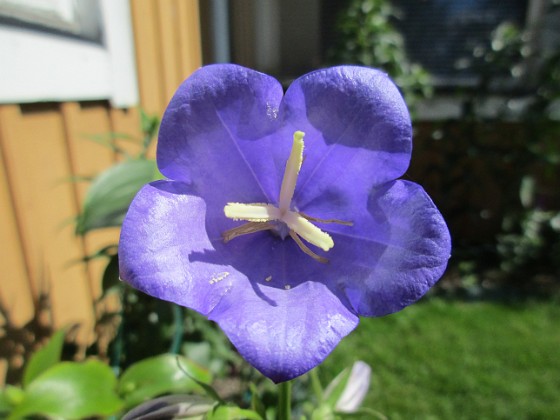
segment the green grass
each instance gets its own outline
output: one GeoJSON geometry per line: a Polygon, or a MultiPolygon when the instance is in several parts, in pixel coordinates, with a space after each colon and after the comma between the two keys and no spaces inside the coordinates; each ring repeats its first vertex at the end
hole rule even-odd
{"type": "Polygon", "coordinates": [[[470,303],[429,300],[410,307],[399,313],[382,318],[363,319],[357,329],[339,345],[326,361],[321,369],[322,376],[330,379],[344,367],[359,359],[371,364],[373,374],[370,391],[364,405],[380,411],[392,419],[560,419],[560,306],[553,303],[527,303],[514,306],[494,303],[470,303]]]}

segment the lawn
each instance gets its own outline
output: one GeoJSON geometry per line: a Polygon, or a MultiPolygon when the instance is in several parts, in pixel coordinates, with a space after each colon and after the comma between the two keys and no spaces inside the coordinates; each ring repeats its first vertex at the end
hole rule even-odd
{"type": "Polygon", "coordinates": [[[330,378],[343,367],[358,359],[368,362],[373,368],[372,384],[364,405],[379,410],[391,419],[542,419],[560,418],[560,305],[553,303],[526,303],[513,305],[483,302],[471,303],[446,301],[431,299],[384,318],[363,319],[357,329],[339,345],[323,365],[322,375],[330,378]]]}

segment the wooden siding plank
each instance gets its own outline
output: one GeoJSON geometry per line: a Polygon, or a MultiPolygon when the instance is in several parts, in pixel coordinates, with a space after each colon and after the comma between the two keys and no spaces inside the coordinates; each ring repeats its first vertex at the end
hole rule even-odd
{"type": "Polygon", "coordinates": [[[178,45],[179,49],[178,53],[180,60],[180,76],[176,87],[191,74],[202,65],[202,55],[201,36],[199,12],[199,3],[195,0],[189,0],[185,1],[177,0],[178,6],[178,15],[179,19],[178,23],[180,32],[178,45]]]}
{"type": "Polygon", "coordinates": [[[72,263],[79,260],[83,254],[83,248],[73,233],[72,219],[77,211],[73,188],[69,178],[71,174],[62,118],[57,104],[42,104],[23,107],[22,113],[17,106],[2,107],[2,123],[7,126],[10,136],[3,144],[7,169],[14,194],[14,207],[21,220],[21,232],[26,258],[35,292],[47,290],[51,299],[53,318],[56,328],[73,323],[81,323],[83,327],[78,336],[80,340],[87,340],[93,323],[92,298],[88,289],[87,276],[83,265],[72,263]]]}
{"type": "MultiPolygon", "coordinates": [[[[8,313],[11,324],[18,327],[23,325],[32,318],[34,311],[33,295],[23,254],[23,247],[18,226],[18,221],[13,207],[12,196],[9,183],[10,179],[7,172],[3,151],[3,144],[10,138],[10,134],[6,129],[8,125],[4,118],[5,114],[0,108],[0,201],[0,253],[2,272],[2,278],[0,282],[0,304],[8,313]]],[[[0,374],[0,383],[4,376],[0,374]]]]}
{"type": "MultiPolygon", "coordinates": [[[[138,155],[141,149],[142,140],[139,111],[137,108],[121,109],[111,108],[109,111],[109,115],[111,127],[111,132],[130,137],[129,139],[116,138],[116,142],[119,148],[123,150],[132,157],[138,155]]],[[[122,160],[126,157],[117,153],[117,160],[122,160]]]]}
{"type": "Polygon", "coordinates": [[[161,0],[157,2],[158,8],[158,24],[161,36],[160,41],[160,46],[162,62],[163,88],[163,95],[162,99],[165,105],[169,102],[178,86],[181,77],[180,72],[180,60],[179,53],[180,37],[178,13],[178,6],[176,0],[161,0]]]}
{"type": "MultiPolygon", "coordinates": [[[[92,298],[99,293],[97,281],[103,266],[87,270],[83,264],[71,264],[98,245],[116,237],[109,234],[102,239],[93,235],[82,242],[73,235],[73,220],[85,195],[86,185],[71,183],[70,175],[87,175],[102,169],[112,161],[112,157],[81,138],[81,134],[103,133],[105,130],[136,135],[141,140],[138,110],[110,109],[108,105],[85,107],[75,103],[63,104],[7,105],[0,106],[0,175],[4,178],[0,182],[0,232],[2,240],[3,277],[0,283],[0,300],[7,296],[14,308],[10,315],[14,321],[26,322],[33,310],[33,302],[41,291],[49,291],[53,307],[53,317],[57,327],[72,322],[81,322],[84,326],[82,333],[88,331],[93,324],[92,298]]],[[[130,0],[136,47],[136,55],[142,108],[147,112],[161,117],[169,99],[180,83],[201,64],[200,29],[197,0],[130,0]]],[[[122,147],[136,154],[140,149],[124,141],[118,141],[122,147]]],[[[155,142],[149,156],[154,156],[155,142]]]]}
{"type": "MultiPolygon", "coordinates": [[[[109,136],[111,129],[107,103],[101,102],[94,102],[81,104],[70,102],[61,104],[61,110],[64,121],[69,158],[72,173],[76,176],[94,176],[111,166],[115,161],[115,155],[112,149],[88,140],[88,136],[96,135],[109,136]]],[[[91,255],[103,247],[118,243],[118,228],[109,228],[111,229],[96,230],[89,233],[82,239],[86,255],[91,255]]],[[[89,278],[90,292],[95,299],[101,295],[101,283],[102,275],[107,263],[106,259],[96,259],[88,262],[87,267],[89,278]]],[[[73,184],[77,198],[76,208],[81,209],[90,184],[89,182],[77,182],[73,184]]]]}
{"type": "Polygon", "coordinates": [[[160,30],[158,22],[158,9],[156,0],[131,0],[131,9],[134,34],[141,105],[146,112],[161,114],[166,104],[164,100],[163,73],[161,66],[161,53],[160,30]]]}

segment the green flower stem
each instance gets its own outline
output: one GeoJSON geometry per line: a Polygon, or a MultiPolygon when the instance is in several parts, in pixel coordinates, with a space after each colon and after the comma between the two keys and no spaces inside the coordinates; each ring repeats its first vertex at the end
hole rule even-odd
{"type": "Polygon", "coordinates": [[[291,393],[292,385],[291,381],[281,383],[278,387],[279,391],[278,396],[278,403],[277,420],[291,420],[291,393]]]}
{"type": "Polygon", "coordinates": [[[119,299],[120,297],[120,311],[119,309],[120,321],[118,327],[116,336],[113,341],[112,346],[110,357],[110,365],[116,376],[120,375],[121,371],[121,361],[124,349],[124,325],[125,321],[124,310],[126,304],[127,286],[120,288],[119,299]]]}
{"type": "Polygon", "coordinates": [[[183,314],[180,306],[176,305],[177,304],[172,304],[173,317],[174,321],[174,331],[171,345],[170,346],[170,354],[178,354],[180,353],[183,336],[183,314]]]}
{"type": "Polygon", "coordinates": [[[312,369],[309,373],[310,378],[311,386],[316,398],[318,403],[322,402],[323,396],[323,388],[319,378],[318,371],[317,367],[316,369],[312,369]]]}

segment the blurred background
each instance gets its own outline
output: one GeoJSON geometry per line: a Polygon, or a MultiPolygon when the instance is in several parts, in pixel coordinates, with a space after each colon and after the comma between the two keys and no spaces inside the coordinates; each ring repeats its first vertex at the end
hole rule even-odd
{"type": "Polygon", "coordinates": [[[0,0],[0,312],[2,321],[0,382],[19,383],[22,368],[35,348],[61,326],[76,325],[69,336],[68,358],[80,359],[93,353],[122,366],[177,344],[171,326],[183,324],[180,351],[210,365],[224,376],[239,375],[241,362],[225,350],[212,353],[207,342],[220,350],[229,346],[195,318],[124,288],[118,281],[116,248],[119,223],[137,187],[158,176],[153,161],[158,121],[178,85],[202,64],[233,62],[271,74],[287,86],[295,78],[314,69],[339,64],[358,64],[384,69],[403,92],[413,118],[414,148],[411,167],[404,177],[423,185],[448,221],[454,243],[453,254],[446,275],[423,302],[384,319],[367,319],[326,361],[322,375],[332,377],[339,366],[360,357],[372,365],[375,379],[366,403],[393,418],[555,418],[560,412],[559,318],[560,255],[560,2],[556,0],[305,0],[0,0]],[[115,339],[126,350],[115,354],[115,339]]]}

